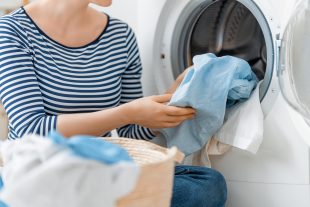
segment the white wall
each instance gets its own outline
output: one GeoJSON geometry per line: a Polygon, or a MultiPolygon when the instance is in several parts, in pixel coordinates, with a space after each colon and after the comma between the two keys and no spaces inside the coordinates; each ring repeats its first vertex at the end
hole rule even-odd
{"type": "Polygon", "coordinates": [[[20,0],[0,0],[0,16],[3,15],[5,10],[15,10],[13,9],[17,8],[22,5],[22,1],[20,0]]]}
{"type": "Polygon", "coordinates": [[[23,3],[22,2],[21,0],[0,0],[0,9],[6,8],[5,9],[9,8],[9,9],[18,7],[19,6],[23,3]]]}

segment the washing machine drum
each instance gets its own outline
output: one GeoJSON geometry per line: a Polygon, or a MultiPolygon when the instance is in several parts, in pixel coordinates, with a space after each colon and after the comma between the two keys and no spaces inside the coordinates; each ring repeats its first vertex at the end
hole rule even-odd
{"type": "Polygon", "coordinates": [[[248,61],[254,72],[260,80],[265,79],[261,85],[260,95],[261,101],[268,90],[271,81],[274,65],[273,59],[274,55],[274,49],[272,35],[270,31],[269,25],[264,15],[254,2],[246,0],[219,0],[215,1],[211,0],[198,0],[196,1],[190,1],[182,13],[176,25],[172,41],[172,49],[171,54],[172,66],[174,77],[181,73],[183,69],[191,65],[193,56],[205,53],[213,53],[219,56],[229,55],[238,57],[248,61]]]}
{"type": "Polygon", "coordinates": [[[190,36],[190,43],[187,47],[189,56],[188,58],[189,62],[194,55],[203,53],[207,51],[215,53],[218,56],[230,55],[242,58],[248,61],[252,67],[253,70],[260,80],[264,78],[266,66],[266,45],[262,31],[256,19],[248,9],[243,5],[235,1],[218,1],[204,10],[197,21],[190,36]]]}
{"type": "Polygon", "coordinates": [[[298,6],[291,18],[284,34],[282,42],[280,61],[280,65],[278,71],[281,91],[287,102],[303,116],[308,124],[310,125],[310,0],[303,0],[298,6]]]}

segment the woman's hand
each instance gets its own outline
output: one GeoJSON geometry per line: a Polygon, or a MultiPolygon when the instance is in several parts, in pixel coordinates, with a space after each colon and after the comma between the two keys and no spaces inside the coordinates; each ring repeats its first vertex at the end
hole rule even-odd
{"type": "Polygon", "coordinates": [[[169,94],[173,94],[176,90],[183,80],[185,76],[191,67],[190,67],[186,69],[177,77],[177,78],[170,88],[168,89],[166,93],[169,94]]]}
{"type": "Polygon", "coordinates": [[[178,125],[184,121],[188,119],[192,119],[195,114],[195,110],[191,108],[184,108],[166,105],[166,103],[170,101],[171,97],[171,94],[164,94],[166,95],[153,96],[142,98],[123,105],[124,107],[124,113],[129,122],[133,124],[137,124],[149,128],[157,129],[158,128],[169,128],[174,127],[178,125]]]}

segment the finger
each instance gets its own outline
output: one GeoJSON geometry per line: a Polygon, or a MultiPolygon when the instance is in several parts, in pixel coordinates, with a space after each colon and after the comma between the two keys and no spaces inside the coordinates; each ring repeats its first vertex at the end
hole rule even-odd
{"type": "Polygon", "coordinates": [[[161,103],[169,102],[172,96],[172,94],[166,94],[162,95],[152,96],[152,100],[156,102],[161,103]]]}
{"type": "Polygon", "coordinates": [[[172,128],[177,126],[181,124],[181,122],[166,122],[163,127],[166,128],[172,128]]]}
{"type": "Polygon", "coordinates": [[[186,120],[190,120],[194,118],[195,116],[195,114],[191,114],[189,115],[177,117],[180,119],[177,121],[181,121],[182,122],[186,120]]]}
{"type": "Polygon", "coordinates": [[[165,125],[166,123],[166,127],[171,128],[171,127],[175,127],[179,125],[184,122],[184,121],[193,118],[191,117],[187,117],[185,118],[184,116],[184,118],[180,120],[176,120],[171,122],[166,122],[165,125]]]}
{"type": "Polygon", "coordinates": [[[166,106],[166,110],[165,111],[167,115],[174,116],[181,116],[186,115],[195,114],[195,110],[192,108],[174,107],[176,106],[166,106]]]}
{"type": "Polygon", "coordinates": [[[170,116],[166,117],[165,121],[168,122],[182,122],[186,120],[192,119],[194,118],[194,114],[189,114],[191,115],[179,116],[170,116]]]}

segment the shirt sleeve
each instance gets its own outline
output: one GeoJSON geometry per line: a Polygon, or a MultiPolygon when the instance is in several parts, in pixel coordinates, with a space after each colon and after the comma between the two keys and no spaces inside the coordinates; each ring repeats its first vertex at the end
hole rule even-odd
{"type": "Polygon", "coordinates": [[[44,136],[52,129],[56,129],[57,116],[46,114],[43,103],[43,99],[35,73],[35,69],[33,64],[31,51],[27,39],[25,32],[11,21],[5,21],[4,19],[0,19],[0,96],[2,103],[9,118],[10,130],[9,139],[19,138],[26,134],[38,134],[44,136]]]}
{"type": "MultiPolygon", "coordinates": [[[[121,97],[120,104],[124,104],[139,98],[143,97],[142,88],[140,78],[141,80],[142,67],[137,43],[135,35],[131,28],[128,27],[126,45],[128,53],[126,69],[122,76],[122,80],[121,97]]],[[[127,137],[137,139],[142,139],[149,140],[155,137],[155,134],[149,129],[138,125],[130,124],[132,125],[127,125],[118,129],[117,129],[119,136],[123,137],[127,137]]]]}

